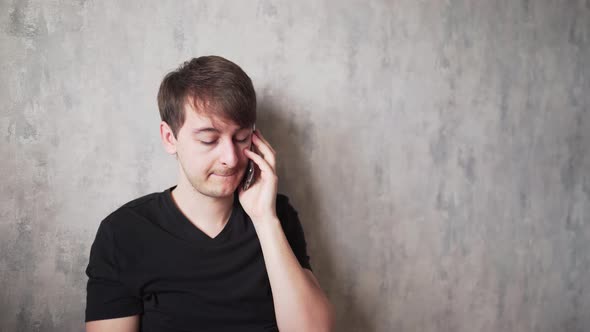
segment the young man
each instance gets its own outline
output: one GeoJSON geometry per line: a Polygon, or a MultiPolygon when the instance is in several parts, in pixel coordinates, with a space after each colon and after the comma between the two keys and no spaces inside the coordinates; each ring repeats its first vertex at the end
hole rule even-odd
{"type": "Polygon", "coordinates": [[[87,288],[86,327],[88,332],[149,331],[329,331],[333,324],[332,307],[311,271],[303,231],[296,211],[285,196],[277,193],[276,153],[258,130],[252,130],[256,117],[256,96],[251,80],[236,64],[216,55],[193,59],[167,75],[161,83],[158,100],[161,119],[160,132],[165,151],[176,156],[178,163],[178,184],[164,191],[147,195],[125,204],[102,221],[91,249],[89,263],[86,272],[89,278],[87,288]],[[249,161],[256,165],[254,180],[246,191],[241,184],[249,161]]]}

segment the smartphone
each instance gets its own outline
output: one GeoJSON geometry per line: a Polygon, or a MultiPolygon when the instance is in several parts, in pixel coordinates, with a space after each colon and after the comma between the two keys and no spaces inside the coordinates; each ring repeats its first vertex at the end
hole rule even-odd
{"type": "MultiPolygon", "coordinates": [[[[242,184],[242,188],[244,191],[248,189],[253,181],[254,179],[254,175],[255,171],[254,166],[254,162],[250,159],[249,158],[248,164],[243,180],[242,184]]],[[[253,147],[251,142],[250,150],[253,151],[253,147]]],[[[255,124],[254,123],[252,131],[254,132],[255,128],[255,124]]]]}

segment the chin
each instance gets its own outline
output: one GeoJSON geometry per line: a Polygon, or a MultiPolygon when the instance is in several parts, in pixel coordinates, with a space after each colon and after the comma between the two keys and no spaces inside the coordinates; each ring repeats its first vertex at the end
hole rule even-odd
{"type": "Polygon", "coordinates": [[[204,194],[210,197],[215,197],[219,198],[226,197],[233,195],[238,186],[234,185],[221,185],[217,184],[219,185],[214,185],[210,186],[203,191],[201,192],[204,194]]]}
{"type": "Polygon", "coordinates": [[[242,171],[239,175],[234,177],[225,179],[219,178],[212,174],[198,182],[195,178],[194,181],[189,181],[194,189],[204,195],[209,197],[216,198],[222,198],[227,197],[234,194],[239,185],[239,181],[236,180],[241,177],[242,171]]]}

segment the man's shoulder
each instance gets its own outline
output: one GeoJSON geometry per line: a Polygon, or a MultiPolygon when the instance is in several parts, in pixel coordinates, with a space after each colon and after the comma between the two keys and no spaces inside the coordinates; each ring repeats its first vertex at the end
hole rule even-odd
{"type": "Polygon", "coordinates": [[[154,193],[147,194],[131,200],[121,205],[110,213],[102,222],[108,224],[120,224],[124,221],[128,222],[139,219],[143,219],[152,214],[156,213],[158,208],[157,199],[164,193],[160,192],[152,192],[154,193]]]}
{"type": "Polygon", "coordinates": [[[277,211],[286,209],[287,208],[290,206],[290,201],[289,197],[285,194],[281,193],[277,193],[276,200],[276,205],[277,211]]]}
{"type": "Polygon", "coordinates": [[[147,194],[143,196],[136,198],[122,205],[119,209],[135,209],[139,208],[144,205],[152,203],[164,193],[161,192],[152,192],[154,193],[147,194]]]}
{"type": "Polygon", "coordinates": [[[276,210],[277,216],[280,220],[284,227],[286,223],[293,222],[294,216],[296,217],[298,213],[294,207],[291,199],[286,194],[278,193],[276,199],[276,210]]]}

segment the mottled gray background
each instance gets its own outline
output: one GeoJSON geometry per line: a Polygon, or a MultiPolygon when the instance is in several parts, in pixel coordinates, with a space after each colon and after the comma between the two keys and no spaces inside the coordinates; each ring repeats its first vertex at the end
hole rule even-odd
{"type": "Polygon", "coordinates": [[[299,211],[309,244],[314,270],[337,310],[337,331],[590,331],[590,0],[581,1],[349,1],[64,1],[0,1],[0,173],[0,331],[74,331],[83,328],[87,256],[99,222],[112,210],[131,199],[175,184],[175,160],[164,152],[159,141],[156,92],[163,75],[191,57],[216,53],[240,64],[253,79],[259,98],[259,127],[279,152],[280,191],[288,194],[299,211]]]}

